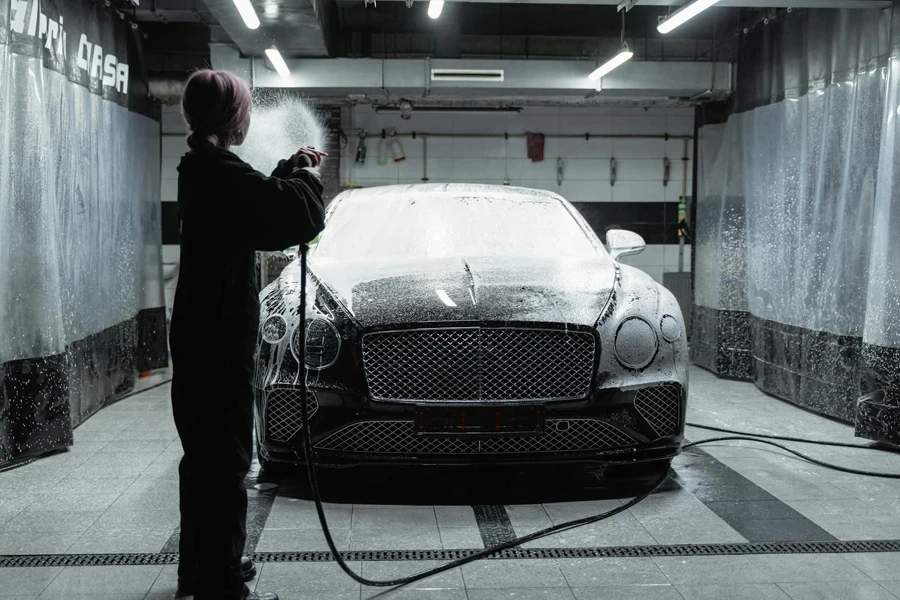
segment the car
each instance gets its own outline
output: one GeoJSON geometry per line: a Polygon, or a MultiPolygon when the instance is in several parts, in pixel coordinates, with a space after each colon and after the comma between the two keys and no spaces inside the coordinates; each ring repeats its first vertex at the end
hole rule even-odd
{"type": "Polygon", "coordinates": [[[674,296],[642,271],[617,260],[645,248],[641,236],[618,228],[606,232],[607,248],[569,201],[552,192],[504,186],[464,184],[419,184],[347,190],[327,207],[326,228],[308,252],[307,318],[305,332],[299,330],[301,264],[295,259],[260,295],[260,324],[255,382],[257,455],[265,470],[283,463],[303,464],[301,402],[307,402],[316,465],[335,467],[394,464],[450,465],[590,463],[601,465],[653,464],[667,468],[683,442],[688,384],[688,356],[683,315],[674,296]],[[300,343],[305,345],[305,365],[299,365],[300,343]],[[305,375],[308,387],[305,397],[300,383],[305,375]]]}

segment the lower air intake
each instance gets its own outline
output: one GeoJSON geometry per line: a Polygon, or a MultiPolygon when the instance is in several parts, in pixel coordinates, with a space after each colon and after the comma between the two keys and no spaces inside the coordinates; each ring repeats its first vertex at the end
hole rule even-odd
{"type": "Polygon", "coordinates": [[[365,421],[348,424],[315,444],[315,449],[360,454],[397,454],[412,455],[435,454],[441,455],[512,454],[593,451],[633,445],[636,440],[614,426],[598,419],[571,419],[559,420],[547,419],[545,433],[539,436],[515,437],[500,437],[478,440],[450,437],[417,436],[412,421],[365,421]]]}
{"type": "MultiPolygon", "coordinates": [[[[272,441],[287,442],[299,431],[302,425],[302,418],[300,402],[301,390],[290,387],[270,388],[266,394],[266,422],[267,438],[272,441]]],[[[307,390],[307,407],[310,418],[318,409],[318,402],[313,392],[307,390]]]]}
{"type": "Polygon", "coordinates": [[[654,430],[658,438],[678,435],[680,431],[683,388],[678,384],[665,384],[661,386],[639,389],[635,397],[634,404],[636,409],[644,419],[654,430]]]}

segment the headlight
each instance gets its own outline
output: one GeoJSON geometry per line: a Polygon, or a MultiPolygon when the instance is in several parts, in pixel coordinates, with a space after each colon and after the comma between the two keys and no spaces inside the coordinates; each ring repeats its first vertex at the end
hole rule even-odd
{"type": "Polygon", "coordinates": [[[615,346],[616,355],[619,361],[628,368],[639,369],[646,367],[653,360],[658,348],[658,341],[656,333],[651,325],[641,317],[629,317],[622,321],[616,333],[615,346]]]}
{"type": "Polygon", "coordinates": [[[262,336],[265,341],[270,344],[277,344],[283,339],[287,331],[287,324],[284,318],[280,315],[270,315],[265,321],[262,328],[262,336]]]}
{"type": "MultiPolygon", "coordinates": [[[[315,318],[307,321],[305,345],[305,361],[307,368],[314,370],[321,370],[332,366],[337,360],[339,354],[341,341],[339,333],[334,325],[329,320],[321,318],[315,318]]],[[[300,357],[299,347],[300,341],[299,327],[293,331],[291,346],[295,358],[299,361],[300,357]]]]}
{"type": "Polygon", "coordinates": [[[676,318],[671,315],[667,314],[662,317],[660,324],[660,329],[662,337],[668,342],[673,342],[679,339],[681,335],[681,329],[676,318]]]}

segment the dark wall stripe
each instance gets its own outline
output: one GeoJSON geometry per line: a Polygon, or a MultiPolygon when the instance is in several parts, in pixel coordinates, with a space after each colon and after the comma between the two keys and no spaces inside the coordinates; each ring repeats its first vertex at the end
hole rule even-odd
{"type": "Polygon", "coordinates": [[[683,453],[677,472],[677,482],[696,497],[735,530],[751,542],[792,542],[833,541],[835,537],[797,511],[737,472],[723,464],[702,450],[692,448],[683,453]]]}
{"type": "Polygon", "coordinates": [[[678,242],[677,228],[678,220],[678,202],[575,202],[574,206],[584,217],[601,240],[605,239],[607,229],[614,226],[634,231],[642,236],[647,244],[670,244],[678,242]]]}
{"type": "Polygon", "coordinates": [[[473,505],[473,509],[478,527],[485,547],[488,548],[513,540],[516,536],[510,521],[508,514],[503,505],[473,505]]]}
{"type": "Polygon", "coordinates": [[[178,202],[163,201],[161,214],[162,242],[165,245],[178,245],[180,242],[180,228],[178,214],[178,202]]]}

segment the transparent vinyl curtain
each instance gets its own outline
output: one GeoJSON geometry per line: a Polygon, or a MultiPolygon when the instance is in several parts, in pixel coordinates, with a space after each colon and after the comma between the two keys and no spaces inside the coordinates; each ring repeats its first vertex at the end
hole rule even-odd
{"type": "MultiPolygon", "coordinates": [[[[737,367],[726,359],[728,375],[751,377],[765,390],[820,411],[852,421],[855,401],[865,389],[864,379],[872,364],[900,348],[900,212],[900,155],[896,146],[900,129],[900,56],[870,64],[805,94],[731,116],[725,124],[701,127],[696,234],[695,319],[703,320],[712,311],[719,324],[700,332],[700,342],[731,358],[745,353],[751,359],[737,367]]],[[[900,364],[881,364],[877,383],[893,395],[900,364]]]]}
{"type": "Polygon", "coordinates": [[[41,58],[16,53],[0,38],[0,463],[70,443],[72,422],[77,424],[123,387],[111,374],[130,361],[133,369],[137,332],[135,318],[142,309],[163,305],[160,253],[159,178],[159,122],[105,99],[42,65],[41,58]]]}

